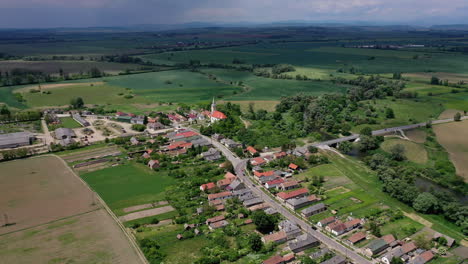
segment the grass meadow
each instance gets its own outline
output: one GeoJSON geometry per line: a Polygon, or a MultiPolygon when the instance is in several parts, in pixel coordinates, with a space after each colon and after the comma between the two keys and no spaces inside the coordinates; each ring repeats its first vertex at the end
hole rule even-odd
{"type": "Polygon", "coordinates": [[[92,189],[99,193],[100,195],[113,211],[120,212],[117,210],[132,206],[164,200],[164,191],[166,187],[176,182],[164,173],[153,171],[141,164],[129,163],[129,164],[108,168],[84,174],[80,176],[90,185],[92,189]]]}
{"type": "Polygon", "coordinates": [[[405,150],[404,154],[406,158],[410,161],[420,164],[425,164],[428,160],[428,155],[424,145],[413,142],[412,141],[395,138],[386,138],[384,142],[381,144],[381,148],[386,152],[390,152],[391,148],[394,146],[399,144],[403,146],[405,150]]]}

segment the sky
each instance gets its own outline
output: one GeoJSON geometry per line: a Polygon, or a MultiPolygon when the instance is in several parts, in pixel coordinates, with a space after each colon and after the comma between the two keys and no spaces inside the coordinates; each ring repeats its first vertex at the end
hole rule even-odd
{"type": "Polygon", "coordinates": [[[437,24],[468,24],[468,0],[0,0],[0,28],[27,28],[125,26],[144,24],[177,24],[193,22],[206,22],[229,23],[244,22],[265,23],[283,21],[340,22],[351,22],[355,21],[394,24],[432,25],[437,24]]]}

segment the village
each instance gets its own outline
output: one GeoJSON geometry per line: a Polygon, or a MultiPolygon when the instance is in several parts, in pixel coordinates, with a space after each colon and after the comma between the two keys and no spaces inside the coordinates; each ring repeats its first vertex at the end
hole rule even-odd
{"type": "MultiPolygon", "coordinates": [[[[83,157],[69,160],[74,169],[81,171],[92,171],[106,167],[101,165],[118,166],[128,160],[134,160],[155,171],[183,167],[192,164],[209,164],[219,163],[224,175],[222,179],[204,182],[198,186],[199,192],[197,196],[205,200],[202,204],[195,207],[194,217],[187,216],[176,224],[183,226],[183,232],[177,233],[176,238],[181,241],[221,230],[251,225],[257,227],[247,229],[247,234],[257,234],[263,244],[263,248],[268,248],[271,256],[263,260],[263,264],[306,263],[305,257],[316,263],[334,264],[355,263],[381,263],[388,264],[399,263],[424,264],[441,255],[456,242],[451,238],[436,232],[431,238],[434,246],[430,248],[418,247],[412,237],[396,237],[392,234],[383,234],[375,231],[374,222],[365,217],[357,217],[351,212],[343,213],[329,206],[333,195],[319,191],[319,186],[326,180],[317,178],[316,188],[306,179],[300,177],[311,165],[326,164],[327,160],[316,147],[300,147],[292,149],[256,149],[252,146],[246,146],[216,133],[208,137],[199,133],[194,125],[208,125],[227,118],[225,114],[217,110],[214,98],[210,110],[192,110],[187,113],[151,113],[147,115],[135,115],[131,113],[117,112],[113,115],[96,115],[87,111],[76,111],[66,112],[56,109],[44,110],[43,133],[18,132],[0,135],[0,149],[27,149],[27,155],[53,151],[71,150],[96,144],[113,142],[125,148],[125,152],[114,148],[91,152],[83,157]],[[245,164],[245,174],[254,184],[249,184],[238,176],[232,160],[223,154],[228,150],[232,156],[240,148],[245,164]],[[300,225],[277,210],[278,205],[304,221],[314,230],[330,238],[333,244],[323,242],[300,225]],[[272,225],[262,230],[262,221],[270,221],[272,225]],[[62,126],[69,121],[76,122],[76,126],[62,126]],[[347,251],[354,252],[359,259],[351,258],[347,251]],[[263,191],[262,195],[255,194],[254,188],[263,191]],[[340,249],[334,248],[334,244],[340,245],[340,249]],[[224,149],[219,149],[219,143],[224,149]]],[[[123,222],[149,218],[175,209],[165,202],[164,206],[145,210],[139,207],[134,212],[119,217],[123,222]],[[165,208],[169,211],[157,210],[165,208]]],[[[129,231],[135,233],[151,223],[126,224],[129,231]]],[[[358,198],[350,197],[356,203],[362,203],[358,198]]]]}

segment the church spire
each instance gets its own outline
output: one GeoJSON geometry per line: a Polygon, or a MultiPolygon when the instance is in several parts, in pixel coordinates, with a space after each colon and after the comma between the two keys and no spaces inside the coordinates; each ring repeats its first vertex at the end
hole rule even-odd
{"type": "Polygon", "coordinates": [[[216,105],[214,97],[213,98],[211,106],[211,112],[212,114],[215,110],[216,112],[216,105]]]}

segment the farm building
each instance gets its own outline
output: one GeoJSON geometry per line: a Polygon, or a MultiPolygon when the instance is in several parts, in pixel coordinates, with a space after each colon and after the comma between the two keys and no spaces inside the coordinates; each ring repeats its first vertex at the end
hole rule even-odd
{"type": "Polygon", "coordinates": [[[285,221],[281,221],[278,225],[279,229],[284,231],[289,239],[290,239],[294,238],[300,234],[301,234],[301,229],[294,223],[288,220],[283,220],[285,221]]]}
{"type": "Polygon", "coordinates": [[[335,256],[330,259],[320,263],[321,264],[342,264],[346,263],[346,258],[342,256],[338,255],[336,256],[335,256]]]}
{"type": "Polygon", "coordinates": [[[323,203],[319,203],[305,209],[301,211],[301,213],[304,217],[308,217],[317,214],[326,210],[326,205],[323,203]]]}
{"type": "Polygon", "coordinates": [[[229,223],[229,222],[225,220],[221,220],[223,221],[220,221],[209,224],[209,228],[210,230],[214,230],[220,228],[222,228],[228,225],[229,223]]]}
{"type": "Polygon", "coordinates": [[[216,188],[216,186],[213,182],[209,182],[211,183],[203,184],[201,185],[200,188],[201,191],[206,191],[216,188]]]}
{"type": "Polygon", "coordinates": [[[320,243],[316,238],[306,233],[295,238],[297,239],[294,240],[289,242],[288,245],[289,249],[295,253],[314,247],[319,245],[320,243]]]}
{"type": "Polygon", "coordinates": [[[434,258],[434,254],[430,251],[425,251],[414,259],[414,260],[409,263],[414,264],[424,264],[428,262],[434,258]]]}
{"type": "Polygon", "coordinates": [[[17,133],[1,134],[0,135],[0,149],[9,148],[13,148],[30,145],[32,144],[35,137],[32,133],[28,132],[15,132],[17,133]]]}
{"type": "Polygon", "coordinates": [[[327,225],[332,223],[336,221],[336,218],[333,216],[329,216],[331,217],[328,217],[319,221],[317,224],[317,226],[322,227],[326,227],[327,225]]]}
{"type": "Polygon", "coordinates": [[[358,232],[350,236],[347,240],[347,242],[353,245],[361,241],[366,239],[366,234],[363,232],[358,232]]]}
{"type": "Polygon", "coordinates": [[[231,192],[230,192],[226,191],[228,192],[224,192],[213,194],[209,194],[208,197],[208,201],[219,200],[224,200],[232,198],[232,196],[231,192]]]}
{"type": "Polygon", "coordinates": [[[406,259],[405,255],[417,249],[417,248],[414,242],[410,242],[405,244],[401,246],[398,246],[392,249],[386,254],[381,258],[382,262],[386,264],[390,264],[393,258],[401,258],[406,259]]]}
{"type": "Polygon", "coordinates": [[[77,113],[76,113],[72,115],[72,118],[82,126],[85,127],[90,126],[90,123],[82,117],[77,113]]]}
{"type": "Polygon", "coordinates": [[[144,123],[144,116],[136,116],[138,117],[134,117],[130,119],[130,123],[133,124],[139,124],[143,125],[144,123]]]}
{"type": "Polygon", "coordinates": [[[303,197],[308,195],[308,191],[306,188],[302,188],[289,192],[290,193],[282,192],[278,193],[277,196],[279,199],[285,202],[286,200],[290,199],[303,197]]]}
{"type": "Polygon", "coordinates": [[[148,163],[148,167],[152,169],[158,168],[160,165],[159,161],[157,160],[150,160],[148,163]]]}
{"type": "Polygon", "coordinates": [[[303,207],[312,203],[319,200],[317,198],[315,195],[311,195],[311,196],[290,199],[286,201],[286,206],[293,210],[303,207]]]}
{"type": "Polygon", "coordinates": [[[165,127],[162,123],[158,122],[154,122],[152,123],[148,123],[147,126],[148,129],[157,130],[164,129],[165,127]]]}
{"type": "Polygon", "coordinates": [[[298,186],[299,188],[299,185],[297,181],[286,181],[279,185],[278,189],[282,189],[280,190],[285,191],[297,188],[298,186]]]}
{"type": "Polygon", "coordinates": [[[278,243],[282,243],[287,241],[287,237],[285,232],[283,231],[279,231],[266,236],[262,237],[262,241],[265,243],[271,242],[278,243]]]}
{"type": "Polygon", "coordinates": [[[219,151],[214,148],[211,148],[206,152],[201,153],[201,155],[205,160],[210,161],[219,160],[221,157],[221,155],[219,151]]]}

